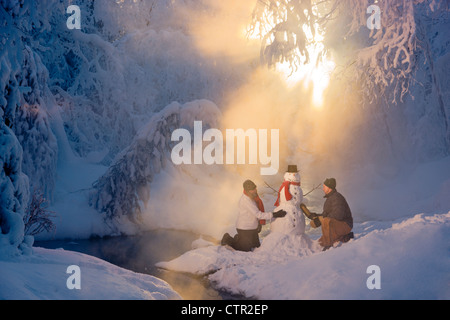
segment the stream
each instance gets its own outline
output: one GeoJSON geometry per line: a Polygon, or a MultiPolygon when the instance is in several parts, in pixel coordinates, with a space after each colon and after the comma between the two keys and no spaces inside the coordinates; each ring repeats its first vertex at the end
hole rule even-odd
{"type": "Polygon", "coordinates": [[[149,274],[164,280],[186,300],[220,300],[243,299],[214,289],[206,278],[189,274],[181,273],[160,269],[155,267],[155,263],[162,261],[169,261],[179,256],[187,251],[191,250],[191,243],[195,240],[199,238],[198,234],[186,231],[162,229],[157,229],[133,236],[121,236],[85,239],[73,240],[58,240],[36,241],[34,246],[52,249],[62,248],[68,250],[79,252],[94,256],[126,269],[141,273],[149,274]]]}

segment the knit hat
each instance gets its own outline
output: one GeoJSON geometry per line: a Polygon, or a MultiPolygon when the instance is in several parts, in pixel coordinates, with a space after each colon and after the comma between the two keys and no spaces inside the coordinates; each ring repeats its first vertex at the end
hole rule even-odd
{"type": "Polygon", "coordinates": [[[248,191],[250,190],[254,190],[256,188],[256,184],[252,181],[250,180],[246,180],[243,184],[243,186],[244,190],[248,191]]]}
{"type": "Polygon", "coordinates": [[[334,178],[328,178],[324,181],[324,185],[332,189],[335,189],[336,187],[336,179],[334,178]]]}

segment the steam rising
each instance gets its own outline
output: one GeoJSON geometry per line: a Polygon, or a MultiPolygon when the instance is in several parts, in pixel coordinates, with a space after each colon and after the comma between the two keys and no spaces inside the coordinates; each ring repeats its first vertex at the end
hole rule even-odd
{"type": "MultiPolygon", "coordinates": [[[[175,20],[185,24],[186,33],[194,40],[193,47],[208,65],[212,61],[224,70],[232,70],[239,79],[239,83],[223,87],[223,100],[215,102],[222,111],[218,129],[225,135],[226,129],[256,129],[279,129],[279,172],[274,176],[260,176],[260,164],[248,164],[249,148],[247,143],[247,164],[177,165],[170,163],[166,169],[150,186],[150,202],[143,219],[147,226],[183,229],[187,229],[220,239],[224,232],[235,232],[235,225],[238,199],[242,194],[242,181],[252,179],[258,186],[258,190],[263,199],[267,211],[273,210],[274,192],[266,187],[265,182],[278,189],[288,164],[296,164],[300,169],[303,189],[307,192],[330,175],[340,179],[339,171],[344,175],[342,168],[349,167],[350,150],[356,147],[356,134],[363,123],[364,116],[356,104],[357,93],[344,94],[345,82],[340,83],[332,78],[307,85],[308,77],[299,78],[296,83],[286,83],[286,75],[275,68],[260,65],[260,41],[247,35],[254,3],[234,0],[224,2],[205,0],[200,4],[175,7],[175,20]],[[321,108],[315,108],[317,97],[313,85],[321,85],[321,108]]],[[[321,193],[317,191],[309,197],[318,206],[322,206],[321,193]]],[[[269,155],[271,148],[269,144],[268,149],[269,155]]]]}

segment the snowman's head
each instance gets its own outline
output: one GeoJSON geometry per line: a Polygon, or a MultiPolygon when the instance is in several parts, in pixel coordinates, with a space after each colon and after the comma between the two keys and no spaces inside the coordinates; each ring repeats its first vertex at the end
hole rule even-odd
{"type": "Polygon", "coordinates": [[[300,182],[300,174],[297,172],[286,172],[284,175],[284,179],[285,181],[296,182],[300,182]]]}

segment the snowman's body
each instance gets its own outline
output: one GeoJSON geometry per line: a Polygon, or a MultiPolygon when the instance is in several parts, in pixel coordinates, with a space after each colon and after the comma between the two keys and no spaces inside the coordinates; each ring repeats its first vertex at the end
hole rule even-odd
{"type": "MultiPolygon", "coordinates": [[[[274,219],[271,224],[271,232],[277,232],[285,234],[304,234],[305,230],[305,218],[299,207],[303,199],[303,192],[300,185],[289,184],[289,192],[292,197],[289,201],[286,199],[284,187],[280,190],[279,206],[275,208],[275,211],[280,210],[285,210],[287,213],[285,217],[274,219]]],[[[298,183],[300,183],[300,175],[297,173],[286,172],[284,176],[284,181],[288,181],[298,183]]]]}

